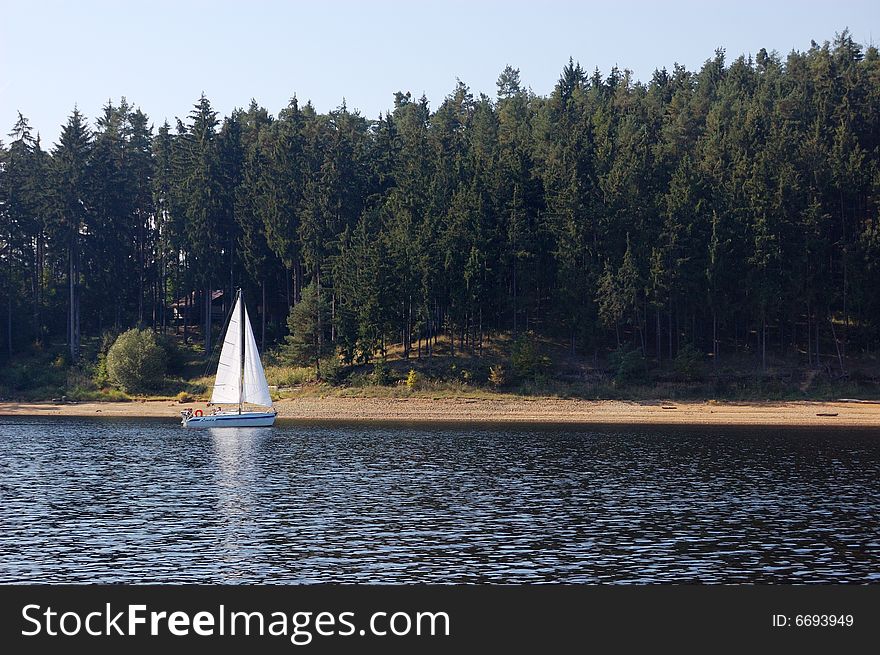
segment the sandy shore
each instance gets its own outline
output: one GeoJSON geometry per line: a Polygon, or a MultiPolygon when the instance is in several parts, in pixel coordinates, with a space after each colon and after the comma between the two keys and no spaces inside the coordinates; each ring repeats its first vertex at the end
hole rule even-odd
{"type": "MultiPolygon", "coordinates": [[[[536,398],[491,399],[369,398],[309,397],[279,401],[276,405],[280,418],[310,420],[424,421],[441,422],[510,422],[608,424],[770,425],[789,426],[841,426],[880,427],[880,403],[822,402],[778,402],[750,403],[709,402],[591,401],[536,398]]],[[[181,404],[165,400],[97,403],[0,403],[0,416],[88,416],[177,418],[183,408],[206,409],[206,403],[181,404]]]]}

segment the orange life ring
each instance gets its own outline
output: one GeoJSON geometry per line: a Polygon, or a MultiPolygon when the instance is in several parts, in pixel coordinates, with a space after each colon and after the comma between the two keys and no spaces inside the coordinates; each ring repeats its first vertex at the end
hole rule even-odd
{"type": "Polygon", "coordinates": [[[196,417],[200,417],[203,416],[203,411],[200,409],[196,409],[198,410],[195,410],[194,414],[196,417]]]}

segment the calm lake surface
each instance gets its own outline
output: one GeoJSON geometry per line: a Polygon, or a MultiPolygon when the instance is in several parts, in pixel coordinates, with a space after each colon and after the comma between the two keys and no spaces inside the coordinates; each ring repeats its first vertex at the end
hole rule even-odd
{"type": "Polygon", "coordinates": [[[601,583],[880,582],[880,431],[630,427],[494,426],[361,425],[284,423],[269,429],[184,430],[174,421],[0,418],[0,582],[259,583],[509,583],[532,582],[601,583]]]}

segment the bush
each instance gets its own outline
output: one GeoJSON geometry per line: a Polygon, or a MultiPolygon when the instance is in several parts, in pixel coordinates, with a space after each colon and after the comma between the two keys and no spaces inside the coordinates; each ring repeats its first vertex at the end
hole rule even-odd
{"type": "Polygon", "coordinates": [[[195,398],[191,394],[186,391],[182,391],[177,394],[176,399],[178,403],[190,403],[195,401],[195,398]]]}
{"type": "Polygon", "coordinates": [[[631,382],[644,377],[646,370],[645,361],[640,351],[635,349],[630,349],[625,346],[621,346],[610,356],[610,362],[614,372],[614,380],[616,384],[631,382]]]}
{"type": "Polygon", "coordinates": [[[153,331],[132,329],[119,336],[107,354],[107,375],[110,382],[128,393],[155,389],[162,385],[166,367],[166,353],[158,343],[153,331]]]}
{"type": "Polygon", "coordinates": [[[374,365],[370,380],[373,385],[380,386],[386,386],[392,383],[391,373],[387,365],[383,362],[377,361],[374,365]]]}
{"type": "Polygon", "coordinates": [[[410,369],[406,381],[406,385],[409,390],[412,391],[416,389],[419,383],[419,378],[418,374],[414,369],[410,369]]]}
{"type": "Polygon", "coordinates": [[[343,380],[343,367],[339,357],[335,354],[332,354],[321,362],[320,367],[321,379],[334,386],[343,380]]]}
{"type": "Polygon", "coordinates": [[[489,383],[494,389],[498,389],[506,384],[506,374],[504,368],[501,364],[490,367],[488,379],[489,383]]]}
{"type": "Polygon", "coordinates": [[[102,333],[98,350],[99,354],[103,354],[106,355],[118,337],[118,333],[113,331],[108,331],[106,330],[102,333]]]}
{"type": "Polygon", "coordinates": [[[107,368],[107,356],[104,352],[98,354],[98,358],[94,370],[92,380],[98,389],[103,388],[109,384],[109,380],[107,368]]]}
{"type": "Polygon", "coordinates": [[[676,373],[686,380],[691,380],[699,378],[702,375],[703,369],[702,355],[692,344],[685,344],[680,348],[673,361],[673,366],[676,373]]]}
{"type": "Polygon", "coordinates": [[[165,352],[166,356],[166,364],[167,372],[175,374],[180,374],[184,371],[187,361],[186,353],[181,348],[178,342],[172,335],[164,334],[157,335],[157,342],[165,352]]]}
{"type": "Polygon", "coordinates": [[[516,377],[520,379],[530,379],[535,380],[549,368],[550,362],[548,358],[540,353],[536,337],[531,331],[517,338],[512,347],[511,354],[511,363],[516,377]]]}

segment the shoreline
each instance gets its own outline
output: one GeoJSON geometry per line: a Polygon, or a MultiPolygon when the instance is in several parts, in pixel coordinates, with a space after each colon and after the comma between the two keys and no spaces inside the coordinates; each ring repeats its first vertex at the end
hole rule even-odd
{"type": "MultiPolygon", "coordinates": [[[[666,425],[733,425],[817,427],[824,426],[880,428],[880,404],[832,401],[769,401],[765,402],[580,400],[551,398],[437,399],[423,397],[401,398],[304,397],[280,400],[275,404],[279,419],[330,421],[408,422],[540,423],[666,425]]],[[[64,402],[0,403],[0,417],[29,416],[161,418],[178,419],[181,411],[187,408],[207,410],[206,402],[181,403],[166,399],[122,402],[64,402]]]]}

